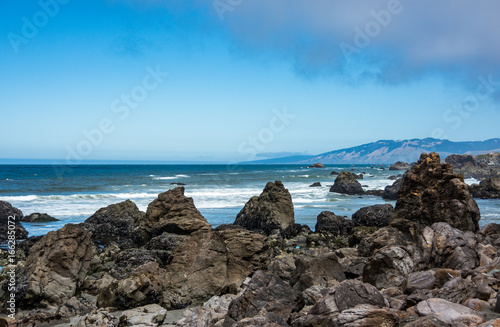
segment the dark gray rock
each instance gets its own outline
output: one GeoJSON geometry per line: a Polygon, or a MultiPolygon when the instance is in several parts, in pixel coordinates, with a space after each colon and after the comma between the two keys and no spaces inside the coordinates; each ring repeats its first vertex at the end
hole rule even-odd
{"type": "Polygon", "coordinates": [[[59,221],[59,219],[57,219],[45,213],[32,213],[31,215],[25,216],[21,219],[21,221],[26,222],[40,223],[44,222],[48,222],[59,221]]]}
{"type": "Polygon", "coordinates": [[[346,171],[342,171],[335,180],[334,185],[330,188],[330,192],[334,192],[339,193],[353,195],[359,195],[364,194],[361,184],[357,180],[353,173],[346,171]]]}
{"type": "Polygon", "coordinates": [[[392,185],[386,186],[383,193],[382,192],[382,197],[387,200],[397,200],[398,198],[398,193],[401,187],[402,183],[402,178],[398,178],[392,185]]]}
{"type": "Polygon", "coordinates": [[[405,291],[409,294],[417,290],[429,290],[433,289],[436,280],[432,271],[422,271],[416,272],[410,274],[407,279],[405,285],[405,291]]]}
{"type": "Polygon", "coordinates": [[[311,165],[307,168],[326,168],[323,164],[319,163],[316,163],[311,165]]]}
{"type": "Polygon", "coordinates": [[[320,182],[316,182],[312,184],[311,183],[310,187],[321,187],[322,186],[320,182]]]}
{"type": "Polygon", "coordinates": [[[317,217],[317,222],[315,228],[316,233],[327,233],[331,234],[335,236],[348,235],[351,233],[353,227],[353,221],[349,220],[344,216],[336,216],[333,212],[327,211],[322,211],[317,217]]]}
{"type": "Polygon", "coordinates": [[[15,231],[15,239],[19,240],[28,238],[28,233],[20,223],[20,222],[23,217],[22,211],[14,207],[9,203],[4,201],[0,201],[0,243],[8,241],[9,231],[11,230],[15,231]],[[10,228],[8,227],[13,225],[14,229],[10,228]],[[12,216],[14,218],[8,218],[12,216]]]}
{"type": "Polygon", "coordinates": [[[368,226],[383,227],[388,225],[394,210],[393,206],[390,204],[381,204],[362,208],[353,214],[352,219],[354,226],[368,226]]]}
{"type": "Polygon", "coordinates": [[[229,306],[227,315],[222,326],[226,327],[230,327],[244,318],[249,318],[263,315],[279,324],[286,326],[289,316],[294,312],[300,311],[304,305],[304,301],[301,292],[293,289],[286,283],[276,276],[270,273],[262,271],[256,271],[246,289],[240,297],[234,299],[229,306]]]}
{"type": "Polygon", "coordinates": [[[474,198],[489,199],[500,199],[500,177],[491,177],[481,181],[479,185],[478,184],[474,184],[470,186],[470,192],[474,198]]]}
{"type": "Polygon", "coordinates": [[[125,201],[117,204],[113,204],[100,209],[85,221],[84,225],[92,234],[93,241],[101,245],[105,245],[111,242],[115,242],[119,244],[124,243],[134,237],[133,232],[134,227],[144,219],[145,214],[139,210],[137,206],[130,200],[125,201]]]}
{"type": "Polygon", "coordinates": [[[411,165],[409,163],[405,162],[397,161],[399,162],[397,162],[390,166],[389,170],[407,170],[411,168],[411,165]]]}
{"type": "Polygon", "coordinates": [[[276,230],[284,231],[295,224],[294,215],[294,209],[290,193],[279,180],[274,183],[268,182],[260,196],[254,196],[247,202],[242,210],[238,214],[234,224],[244,227],[250,230],[263,231],[269,235],[276,230]]]}

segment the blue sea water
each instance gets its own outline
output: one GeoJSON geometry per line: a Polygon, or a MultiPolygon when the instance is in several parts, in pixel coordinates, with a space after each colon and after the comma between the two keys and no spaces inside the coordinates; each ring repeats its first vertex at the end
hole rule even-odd
{"type": "MultiPolygon", "coordinates": [[[[329,188],[337,177],[329,175],[331,171],[352,170],[356,173],[366,172],[365,177],[360,182],[366,190],[382,189],[394,182],[387,177],[404,172],[397,171],[381,170],[382,166],[350,165],[330,165],[323,169],[315,169],[294,165],[93,165],[65,166],[41,165],[0,165],[0,200],[7,201],[27,215],[34,212],[46,213],[61,220],[53,223],[23,223],[30,236],[41,235],[61,227],[65,224],[82,222],[102,207],[129,199],[136,203],[141,210],[145,211],[149,203],[156,198],[158,194],[177,186],[170,183],[185,183],[186,195],[192,197],[197,208],[213,226],[234,222],[235,217],[251,196],[259,195],[267,182],[278,180],[282,181],[291,194],[295,209],[295,218],[297,223],[308,224],[313,230],[317,216],[321,211],[328,210],[340,215],[349,217],[361,207],[383,203],[396,203],[374,196],[353,196],[330,193],[329,188]],[[315,182],[321,182],[322,187],[308,187],[315,182]]],[[[500,200],[477,200],[482,217],[479,225],[483,226],[490,222],[500,223],[500,200]]],[[[469,179],[467,183],[478,182],[469,179]]]]}

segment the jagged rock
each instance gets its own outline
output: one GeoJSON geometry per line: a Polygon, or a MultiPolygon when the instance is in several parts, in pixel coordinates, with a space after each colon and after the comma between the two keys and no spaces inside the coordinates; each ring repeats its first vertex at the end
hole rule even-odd
{"type": "Polygon", "coordinates": [[[333,171],[329,174],[332,175],[339,175],[339,173],[335,171],[333,171]]]}
{"type": "Polygon", "coordinates": [[[387,178],[387,179],[392,180],[396,180],[401,177],[402,177],[402,174],[397,174],[399,175],[392,175],[388,177],[387,178]]]}
{"type": "Polygon", "coordinates": [[[185,187],[178,187],[158,195],[158,198],[149,204],[144,221],[141,225],[146,228],[151,237],[159,235],[165,232],[177,234],[186,235],[201,230],[207,231],[211,229],[210,225],[197,209],[194,204],[193,199],[189,198],[184,195],[185,187]]]}
{"type": "Polygon", "coordinates": [[[118,319],[113,315],[104,309],[97,309],[79,319],[77,323],[73,327],[114,327],[118,326],[118,319]]]}
{"type": "Polygon", "coordinates": [[[370,234],[362,238],[358,246],[358,250],[360,255],[366,257],[370,256],[377,250],[382,248],[386,246],[397,245],[405,245],[405,239],[403,233],[397,229],[393,227],[388,226],[371,232],[370,234]]]}
{"type": "Polygon", "coordinates": [[[320,182],[316,182],[312,184],[308,187],[321,187],[322,186],[320,182]]]}
{"type": "Polygon", "coordinates": [[[435,284],[438,288],[442,288],[449,280],[456,278],[461,278],[461,272],[456,270],[445,268],[437,270],[434,274],[435,280],[435,284]]]}
{"type": "Polygon", "coordinates": [[[383,248],[376,252],[370,260],[365,266],[363,272],[363,281],[373,285],[379,289],[393,287],[400,287],[405,282],[406,278],[414,269],[416,265],[412,254],[406,248],[399,246],[389,246],[383,248]]]}
{"type": "Polygon", "coordinates": [[[405,219],[429,226],[437,222],[445,222],[456,228],[466,231],[477,231],[480,215],[478,207],[468,190],[468,186],[460,175],[453,173],[451,165],[440,163],[439,155],[435,153],[427,154],[423,153],[418,161],[410,170],[405,173],[394,212],[393,219],[405,219]]]}
{"type": "Polygon", "coordinates": [[[330,192],[334,192],[339,193],[353,195],[359,195],[364,194],[361,184],[357,180],[353,173],[346,171],[342,171],[335,180],[334,185],[330,188],[330,192]]]}
{"type": "Polygon", "coordinates": [[[20,223],[20,222],[23,217],[22,211],[14,207],[9,203],[4,201],[0,201],[0,241],[1,243],[5,242],[9,240],[8,236],[10,236],[8,232],[12,230],[12,227],[9,230],[9,226],[14,226],[15,236],[15,240],[19,240],[28,238],[28,233],[20,223]],[[14,218],[8,218],[12,216],[14,218]]]}
{"type": "Polygon", "coordinates": [[[383,227],[388,225],[394,210],[393,206],[390,204],[381,204],[362,208],[360,209],[352,215],[352,220],[355,226],[368,226],[383,227]]]}
{"type": "Polygon", "coordinates": [[[403,327],[421,327],[425,326],[426,327],[451,327],[449,324],[445,323],[434,316],[425,316],[423,317],[415,318],[415,319],[407,323],[402,324],[403,327]]]}
{"type": "Polygon", "coordinates": [[[296,268],[290,279],[290,285],[295,289],[301,292],[314,285],[325,287],[330,287],[337,284],[345,279],[345,275],[342,266],[339,262],[338,257],[333,253],[327,251],[315,250],[309,255],[299,257],[295,263],[296,268]]]}
{"type": "Polygon", "coordinates": [[[21,219],[21,221],[26,222],[40,223],[44,222],[48,222],[59,221],[59,220],[45,213],[32,213],[31,215],[25,216],[21,219]]]}
{"type": "Polygon", "coordinates": [[[73,297],[68,300],[65,304],[58,308],[56,314],[64,317],[68,318],[73,316],[82,315],[89,313],[98,308],[96,306],[95,300],[91,299],[88,295],[83,294],[85,297],[73,297]]]}
{"type": "Polygon", "coordinates": [[[335,286],[330,293],[334,298],[340,312],[354,307],[360,304],[368,304],[378,306],[385,306],[384,296],[372,285],[356,280],[346,280],[335,286]]]}
{"type": "Polygon", "coordinates": [[[392,185],[386,186],[382,195],[383,198],[387,200],[397,200],[398,198],[398,193],[401,187],[402,183],[402,178],[398,178],[392,185]]]}
{"type": "Polygon", "coordinates": [[[316,233],[327,233],[331,234],[335,236],[349,235],[351,233],[353,226],[353,221],[349,220],[344,216],[338,216],[333,213],[329,211],[322,211],[317,217],[317,222],[315,228],[316,233]]]}
{"type": "Polygon", "coordinates": [[[27,292],[23,300],[23,304],[28,307],[41,305],[52,304],[61,305],[75,295],[77,289],[83,281],[90,264],[93,251],[90,233],[77,225],[67,224],[63,228],[56,231],[51,231],[46,235],[31,248],[26,263],[26,269],[29,283],[27,292]]]}
{"type": "Polygon", "coordinates": [[[268,182],[260,196],[254,196],[247,202],[242,210],[238,214],[234,224],[244,227],[250,230],[263,231],[269,235],[275,230],[283,231],[291,227],[295,224],[294,215],[294,209],[291,197],[289,192],[279,180],[274,183],[268,182]]]}
{"type": "Polygon", "coordinates": [[[171,233],[165,232],[153,238],[143,247],[151,252],[159,258],[163,265],[169,264],[173,257],[172,256],[175,249],[185,236],[171,233]]]}
{"type": "Polygon", "coordinates": [[[110,205],[100,209],[87,219],[84,225],[92,234],[92,239],[97,243],[101,245],[105,245],[111,242],[115,242],[120,244],[129,240],[132,236],[134,226],[144,219],[145,213],[141,212],[135,204],[131,200],[127,200],[120,203],[110,205]]]}
{"type": "Polygon", "coordinates": [[[407,278],[405,285],[405,291],[409,294],[417,290],[429,290],[433,289],[436,279],[433,271],[422,271],[416,272],[410,274],[407,278]]]}
{"type": "Polygon", "coordinates": [[[390,166],[389,170],[407,170],[411,168],[411,165],[409,163],[405,162],[397,161],[399,162],[397,162],[390,166]]]}
{"type": "Polygon", "coordinates": [[[440,298],[447,300],[454,303],[462,303],[468,299],[477,297],[477,287],[475,283],[467,279],[457,278],[452,278],[440,288],[432,291],[433,297],[440,298]]]}
{"type": "Polygon", "coordinates": [[[422,316],[427,316],[431,315],[444,322],[453,326],[458,326],[461,324],[469,325],[472,323],[479,324],[484,322],[484,314],[459,304],[450,302],[446,300],[437,298],[433,298],[420,302],[416,307],[416,312],[422,316]]]}
{"type": "Polygon", "coordinates": [[[320,300],[326,296],[329,292],[329,288],[328,288],[315,285],[310,287],[303,291],[303,295],[306,307],[308,305],[314,305],[320,300]]]}
{"type": "Polygon", "coordinates": [[[336,327],[355,327],[374,326],[395,327],[399,325],[399,316],[388,309],[382,309],[378,307],[366,304],[361,304],[353,308],[347,309],[339,314],[336,327]]]}
{"type": "Polygon", "coordinates": [[[297,312],[301,310],[304,304],[302,296],[300,292],[293,289],[276,276],[270,273],[262,271],[257,271],[253,276],[248,286],[241,296],[235,299],[230,303],[227,315],[222,326],[229,327],[245,318],[250,318],[258,316],[271,317],[276,321],[284,322],[285,324],[292,312],[297,312]]]}
{"type": "Polygon", "coordinates": [[[500,199],[500,177],[490,177],[490,178],[482,180],[478,186],[478,184],[474,184],[470,186],[470,192],[474,198],[489,199],[500,199]]]}
{"type": "Polygon", "coordinates": [[[273,258],[270,262],[267,269],[269,271],[276,275],[286,282],[290,281],[292,275],[296,268],[295,261],[296,261],[296,257],[292,255],[282,255],[273,258]]]}
{"type": "Polygon", "coordinates": [[[326,168],[323,164],[319,163],[316,163],[311,165],[307,168],[326,168]]]}
{"type": "Polygon", "coordinates": [[[150,304],[157,303],[161,298],[161,293],[163,289],[163,283],[165,279],[165,270],[159,267],[158,263],[150,262],[137,267],[132,273],[130,277],[113,282],[111,285],[100,291],[97,297],[97,307],[115,307],[121,309],[127,309],[150,304]]]}
{"type": "Polygon", "coordinates": [[[177,322],[176,326],[182,327],[201,326],[217,326],[221,325],[227,313],[231,301],[238,296],[231,294],[226,294],[221,296],[214,296],[204,303],[202,307],[187,309],[184,313],[184,318],[177,322]]]}

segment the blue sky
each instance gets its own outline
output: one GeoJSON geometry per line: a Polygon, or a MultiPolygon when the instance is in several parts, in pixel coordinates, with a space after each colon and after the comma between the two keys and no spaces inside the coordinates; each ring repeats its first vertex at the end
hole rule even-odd
{"type": "Polygon", "coordinates": [[[497,36],[499,3],[492,0],[482,2],[445,0],[441,2],[398,0],[351,1],[245,0],[188,1],[136,0],[83,1],[69,0],[2,2],[0,13],[0,96],[0,159],[64,159],[75,162],[99,159],[133,160],[206,161],[251,160],[286,154],[319,153],[378,140],[434,137],[455,140],[481,140],[498,137],[500,86],[500,41],[497,36]]]}

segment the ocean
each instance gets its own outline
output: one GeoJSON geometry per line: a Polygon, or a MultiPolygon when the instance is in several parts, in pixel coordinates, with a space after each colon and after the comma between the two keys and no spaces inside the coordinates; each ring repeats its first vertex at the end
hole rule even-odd
{"type": "MultiPolygon", "coordinates": [[[[381,189],[394,182],[388,176],[402,174],[402,171],[389,171],[388,166],[346,165],[329,165],[325,168],[309,168],[297,165],[137,165],[87,165],[71,166],[35,165],[0,165],[0,200],[9,202],[27,215],[35,212],[46,213],[61,220],[57,222],[45,223],[22,223],[31,236],[43,235],[50,231],[61,228],[64,224],[82,222],[102,207],[130,199],[144,212],[149,204],[158,194],[178,186],[170,183],[185,183],[186,196],[192,197],[197,208],[214,227],[223,224],[233,223],[236,216],[250,197],[259,195],[268,181],[280,180],[290,192],[294,205],[296,223],[309,225],[314,231],[317,215],[324,210],[331,211],[338,215],[350,217],[354,212],[363,207],[378,204],[389,203],[395,205],[395,201],[388,201],[376,196],[353,196],[330,193],[329,188],[337,177],[329,175],[331,171],[351,170],[355,173],[365,173],[364,179],[359,180],[365,190],[381,189]],[[308,187],[315,182],[320,182],[322,187],[308,187]]],[[[481,227],[491,222],[500,223],[500,200],[476,200],[479,206],[482,218],[480,222],[481,227]]],[[[470,179],[465,181],[470,184],[478,181],[470,179]]]]}

